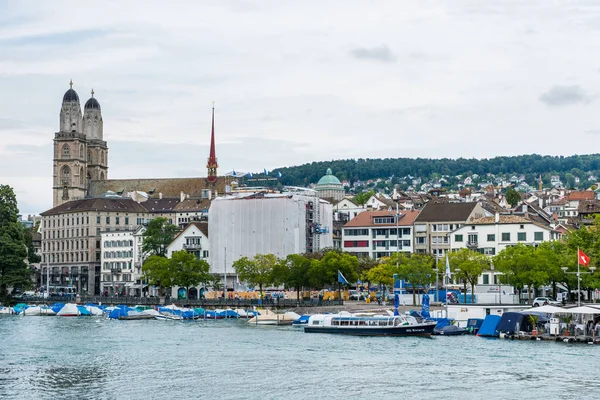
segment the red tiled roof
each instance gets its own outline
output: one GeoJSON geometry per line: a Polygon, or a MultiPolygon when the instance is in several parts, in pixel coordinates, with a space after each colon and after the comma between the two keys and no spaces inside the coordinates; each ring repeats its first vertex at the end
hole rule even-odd
{"type": "Polygon", "coordinates": [[[360,213],[350,221],[343,226],[346,227],[355,227],[378,226],[409,226],[413,224],[420,211],[416,210],[402,210],[400,213],[401,218],[399,219],[398,224],[393,223],[389,224],[373,224],[373,218],[378,217],[395,217],[395,211],[365,211],[360,213]]]}
{"type": "Polygon", "coordinates": [[[593,191],[573,191],[568,194],[568,201],[587,200],[592,200],[596,197],[593,191]]]}

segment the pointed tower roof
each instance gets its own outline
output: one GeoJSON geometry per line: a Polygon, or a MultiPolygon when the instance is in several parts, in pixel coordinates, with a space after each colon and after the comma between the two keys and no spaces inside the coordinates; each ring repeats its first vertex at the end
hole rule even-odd
{"type": "Polygon", "coordinates": [[[210,151],[208,160],[207,164],[208,174],[207,178],[209,182],[215,182],[217,179],[217,171],[218,165],[216,155],[215,144],[214,121],[214,100],[213,102],[212,115],[211,138],[210,151]]]}

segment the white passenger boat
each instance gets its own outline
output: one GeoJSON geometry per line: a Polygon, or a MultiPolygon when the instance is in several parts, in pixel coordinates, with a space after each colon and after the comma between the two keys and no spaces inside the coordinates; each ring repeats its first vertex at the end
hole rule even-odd
{"type": "Polygon", "coordinates": [[[365,336],[431,336],[437,322],[432,321],[418,322],[414,317],[406,315],[390,316],[384,315],[364,316],[345,313],[343,314],[317,314],[310,317],[308,323],[304,328],[305,332],[314,333],[323,333],[365,336]]]}
{"type": "Polygon", "coordinates": [[[165,312],[159,312],[158,314],[154,315],[154,318],[158,320],[174,320],[179,321],[183,320],[183,317],[180,315],[176,315],[171,313],[165,312]]]}

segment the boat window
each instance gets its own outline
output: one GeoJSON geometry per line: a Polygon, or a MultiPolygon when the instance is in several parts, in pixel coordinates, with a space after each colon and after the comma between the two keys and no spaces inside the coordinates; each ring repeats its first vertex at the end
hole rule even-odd
{"type": "Polygon", "coordinates": [[[387,325],[387,321],[383,320],[380,320],[379,322],[379,326],[385,326],[387,325]]]}
{"type": "MultiPolygon", "coordinates": [[[[313,325],[319,325],[319,321],[315,320],[314,322],[313,320],[313,325]]],[[[334,323],[335,325],[335,322],[334,323]]]]}
{"type": "Polygon", "coordinates": [[[398,326],[399,324],[399,319],[395,318],[394,321],[394,326],[398,326]]]}
{"type": "Polygon", "coordinates": [[[364,326],[366,325],[366,321],[362,320],[360,320],[359,323],[360,326],[364,326]]]}

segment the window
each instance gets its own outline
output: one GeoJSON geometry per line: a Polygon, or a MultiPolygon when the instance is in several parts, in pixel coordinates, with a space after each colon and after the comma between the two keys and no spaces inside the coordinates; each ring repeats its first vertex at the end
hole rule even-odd
{"type": "Polygon", "coordinates": [[[96,221],[97,224],[100,224],[101,222],[101,217],[99,216],[97,216],[96,221]]]}
{"type": "Polygon", "coordinates": [[[483,283],[484,285],[488,285],[489,283],[489,276],[488,274],[484,274],[482,275],[483,279],[483,283]]]}
{"type": "Polygon", "coordinates": [[[511,236],[510,232],[505,232],[503,233],[502,234],[502,241],[507,242],[505,241],[509,241],[511,240],[511,236]]]}
{"type": "Polygon", "coordinates": [[[125,217],[125,222],[124,220],[125,224],[125,225],[129,225],[129,217],[125,217]]]}
{"type": "Polygon", "coordinates": [[[63,166],[61,170],[61,176],[62,184],[65,185],[69,185],[70,183],[70,168],[67,166],[63,166]]]}
{"type": "Polygon", "coordinates": [[[106,219],[106,224],[110,224],[110,216],[107,216],[106,219]]]}
{"type": "Polygon", "coordinates": [[[534,240],[537,241],[541,241],[545,240],[543,238],[543,232],[534,232],[534,240]]]}
{"type": "Polygon", "coordinates": [[[120,221],[120,217],[118,216],[116,216],[115,219],[115,224],[118,225],[119,225],[120,221]]]}
{"type": "Polygon", "coordinates": [[[69,158],[70,154],[70,148],[68,144],[64,144],[62,148],[62,154],[63,158],[69,158]]]}
{"type": "Polygon", "coordinates": [[[374,224],[391,224],[395,223],[395,217],[391,216],[393,217],[375,217],[374,220],[374,224]]]}
{"type": "Polygon", "coordinates": [[[427,230],[427,229],[426,225],[415,225],[415,232],[426,232],[427,230]]]}
{"type": "Polygon", "coordinates": [[[416,237],[416,244],[425,244],[427,243],[426,238],[427,237],[416,237]]]}
{"type": "Polygon", "coordinates": [[[488,234],[487,237],[487,241],[490,242],[494,242],[495,240],[495,234],[488,234]]]}
{"type": "Polygon", "coordinates": [[[526,238],[526,232],[520,232],[519,231],[517,240],[520,241],[524,241],[528,240],[526,238]]]}
{"type": "Polygon", "coordinates": [[[461,235],[457,234],[456,236],[455,234],[455,242],[463,242],[463,235],[461,235]]]}
{"type": "Polygon", "coordinates": [[[521,224],[520,227],[520,229],[524,229],[524,225],[521,224]]]}
{"type": "Polygon", "coordinates": [[[345,235],[350,236],[365,236],[369,234],[368,231],[368,229],[345,229],[344,232],[345,235]]]}

